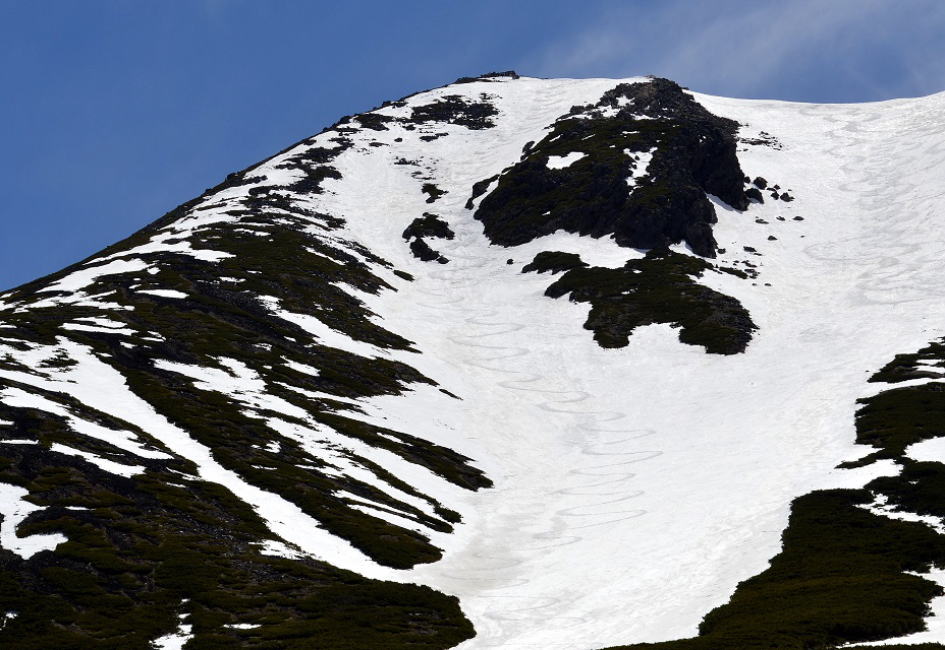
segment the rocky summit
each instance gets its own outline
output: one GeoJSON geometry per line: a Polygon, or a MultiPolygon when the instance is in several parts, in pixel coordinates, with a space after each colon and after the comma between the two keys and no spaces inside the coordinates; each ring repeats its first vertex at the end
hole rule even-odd
{"type": "Polygon", "coordinates": [[[469,77],[353,115],[210,188],[133,235],[64,270],[0,294],[0,647],[15,649],[391,649],[811,649],[872,647],[945,648],[945,198],[945,94],[871,104],[819,105],[721,98],[694,93],[667,79],[538,79],[504,72],[469,77]]]}

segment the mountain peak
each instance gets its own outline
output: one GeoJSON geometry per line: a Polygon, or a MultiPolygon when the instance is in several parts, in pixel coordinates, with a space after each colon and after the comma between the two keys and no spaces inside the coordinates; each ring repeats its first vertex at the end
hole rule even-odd
{"type": "Polygon", "coordinates": [[[338,648],[633,647],[702,648],[831,647],[918,633],[943,592],[933,567],[943,565],[939,385],[945,361],[937,223],[940,131],[936,99],[884,104],[819,106],[728,99],[695,94],[666,79],[536,79],[508,71],[468,77],[351,116],[226,179],[128,238],[66,269],[0,295],[0,571],[0,640],[24,647],[323,647],[338,648]]]}

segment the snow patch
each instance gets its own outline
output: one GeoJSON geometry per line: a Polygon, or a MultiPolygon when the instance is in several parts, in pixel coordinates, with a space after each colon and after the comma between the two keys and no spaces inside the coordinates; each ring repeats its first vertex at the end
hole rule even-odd
{"type": "Polygon", "coordinates": [[[123,335],[133,335],[137,333],[135,330],[124,328],[102,327],[103,326],[88,325],[80,323],[70,322],[61,325],[61,329],[66,330],[116,334],[123,335]]]}
{"type": "Polygon", "coordinates": [[[37,293],[58,292],[76,293],[94,282],[97,278],[112,275],[139,272],[146,269],[150,266],[144,261],[136,259],[129,260],[116,260],[94,266],[82,268],[37,291],[37,293]]]}
{"type": "Polygon", "coordinates": [[[290,359],[283,359],[283,363],[289,368],[303,374],[314,376],[316,377],[320,375],[320,371],[319,369],[309,365],[296,362],[290,359]]]}
{"type": "Polygon", "coordinates": [[[320,344],[369,358],[384,357],[390,357],[388,351],[373,345],[352,338],[345,334],[331,328],[316,317],[305,314],[297,314],[281,308],[278,298],[271,296],[260,296],[259,300],[265,304],[275,316],[297,325],[310,334],[316,337],[320,344]]]}
{"type": "Polygon", "coordinates": [[[585,157],[587,154],[583,152],[575,151],[562,156],[553,155],[549,156],[546,164],[549,169],[557,170],[566,168],[585,157]]]}
{"type": "Polygon", "coordinates": [[[921,441],[910,445],[906,450],[906,455],[913,460],[921,462],[934,462],[945,463],[945,437],[938,437],[921,441]]]}
{"type": "Polygon", "coordinates": [[[305,557],[305,554],[295,549],[280,541],[274,540],[265,540],[257,544],[260,546],[260,554],[296,560],[305,557]]]}
{"type": "Polygon", "coordinates": [[[655,147],[648,151],[642,152],[633,152],[628,149],[623,150],[632,160],[631,174],[626,179],[627,185],[632,188],[637,186],[639,180],[648,175],[648,168],[656,149],[655,147]]]}
{"type": "MultiPolygon", "coordinates": [[[[156,235],[146,244],[112,254],[99,259],[105,260],[135,256],[149,255],[157,253],[169,253],[187,255],[200,260],[214,263],[233,256],[229,253],[205,249],[194,249],[191,243],[183,238],[189,233],[183,233],[172,230],[164,230],[156,235]]],[[[130,260],[135,261],[140,262],[140,260],[130,260]]]]}
{"type": "Polygon", "coordinates": [[[67,541],[66,537],[60,533],[48,534],[36,534],[22,537],[17,535],[16,529],[31,513],[45,509],[24,500],[30,493],[26,489],[12,485],[0,483],[0,514],[3,518],[0,522],[0,547],[17,554],[24,559],[28,559],[37,553],[48,550],[54,550],[58,545],[67,541]]]}
{"type": "Polygon", "coordinates": [[[181,299],[189,297],[187,294],[177,290],[165,289],[152,289],[148,290],[138,290],[137,293],[152,295],[161,297],[181,299]]]}
{"type": "Polygon", "coordinates": [[[194,637],[192,624],[184,622],[190,614],[180,614],[178,626],[176,630],[152,641],[151,645],[154,650],[183,650],[186,644],[194,637]]]}
{"type": "Polygon", "coordinates": [[[146,469],[142,466],[128,465],[115,462],[101,457],[91,453],[75,449],[59,443],[53,443],[50,448],[51,451],[82,458],[97,466],[105,471],[128,478],[141,473],[146,469]]]}
{"type": "Polygon", "coordinates": [[[114,430],[76,416],[65,407],[44,397],[14,387],[0,391],[0,401],[9,406],[23,408],[31,408],[44,411],[64,418],[75,432],[103,441],[123,450],[143,458],[158,459],[169,459],[173,457],[164,452],[149,449],[136,439],[135,435],[129,431],[114,430]]]}

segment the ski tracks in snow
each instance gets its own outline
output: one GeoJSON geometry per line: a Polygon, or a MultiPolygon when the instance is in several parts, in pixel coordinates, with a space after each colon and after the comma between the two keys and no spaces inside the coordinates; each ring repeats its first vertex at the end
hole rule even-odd
{"type": "MultiPolygon", "coordinates": [[[[581,650],[626,642],[651,642],[691,636],[705,613],[727,601],[738,582],[762,571],[777,550],[791,499],[816,488],[851,486],[865,475],[832,469],[855,454],[853,414],[869,374],[898,352],[913,350],[941,333],[945,305],[935,298],[945,271],[933,209],[944,139],[930,132],[936,121],[917,117],[910,127],[893,112],[870,107],[815,107],[707,98],[713,112],[770,130],[786,143],[782,152],[760,146],[745,153],[744,170],[786,185],[798,199],[793,204],[770,201],[747,214],[721,213],[716,235],[731,251],[721,261],[743,258],[743,244],[761,250],[758,285],[726,276],[704,280],[744,302],[761,329],[745,354],[722,358],[679,343],[671,328],[642,328],[625,349],[602,351],[582,327],[587,307],[542,296],[552,277],[518,273],[538,250],[553,250],[565,240],[555,236],[515,248],[490,247],[464,204],[472,185],[516,161],[525,142],[541,140],[543,129],[572,105],[585,102],[616,83],[589,79],[579,92],[555,81],[526,81],[540,87],[494,86],[512,110],[489,132],[455,134],[417,147],[414,156],[445,195],[426,206],[416,180],[380,161],[343,170],[350,184],[371,189],[359,197],[347,192],[341,215],[379,214],[364,233],[364,241],[418,278],[375,309],[393,329],[417,342],[419,367],[463,401],[422,402],[410,425],[476,459],[496,486],[464,497],[464,519],[438,563],[416,567],[405,577],[457,596],[478,633],[461,650],[547,648],[581,650]],[[427,209],[447,219],[456,239],[430,241],[451,263],[439,266],[413,261],[398,236],[404,226],[427,209]],[[916,146],[935,156],[932,165],[904,167],[916,146]],[[432,420],[450,423],[440,434],[432,420]]],[[[613,242],[597,240],[592,251],[602,251],[613,242]]]]}
{"type": "MultiPolygon", "coordinates": [[[[490,436],[490,453],[508,462],[502,475],[492,475],[496,487],[481,496],[488,501],[482,512],[488,512],[465,547],[434,566],[418,570],[419,575],[433,577],[432,584],[448,592],[462,594],[463,607],[476,626],[477,636],[459,648],[579,648],[573,643],[531,637],[553,620],[556,631],[593,624],[573,602],[582,596],[579,584],[533,585],[533,575],[569,574],[570,547],[587,541],[588,535],[608,535],[608,529],[646,515],[648,510],[633,503],[646,493],[634,484],[638,466],[663,454],[656,443],[654,430],[634,427],[624,411],[594,408],[596,395],[575,386],[580,379],[559,364],[556,347],[587,336],[575,320],[558,324],[563,333],[556,339],[554,323],[527,322],[518,303],[491,296],[496,265],[503,265],[503,250],[493,246],[483,251],[481,227],[466,210],[462,220],[453,224],[457,238],[437,246],[452,262],[426,274],[436,287],[418,288],[424,297],[419,306],[441,315],[441,330],[480,392],[489,392],[496,407],[515,410],[506,414],[512,437],[528,435],[536,447],[530,458],[522,459],[521,441],[511,441],[508,450],[500,447],[506,436],[490,436]],[[556,376],[543,370],[550,368],[562,370],[556,376]]],[[[552,101],[550,91],[536,93],[534,116],[523,131],[539,131],[549,123],[539,109],[552,101]]],[[[450,175],[450,185],[466,189],[489,173],[463,168],[450,175]]],[[[528,298],[553,311],[555,303],[538,294],[528,298]]],[[[502,414],[491,414],[491,426],[502,426],[502,414]]],[[[489,150],[472,155],[471,160],[489,160],[489,150]]]]}
{"type": "MultiPolygon", "coordinates": [[[[572,601],[563,595],[521,595],[535,570],[525,565],[546,561],[550,551],[584,541],[588,529],[605,527],[646,515],[647,509],[633,507],[633,501],[645,493],[632,485],[636,465],[662,455],[663,451],[652,447],[653,430],[619,426],[629,418],[625,412],[581,408],[595,397],[585,390],[555,388],[555,378],[527,369],[543,365],[532,358],[541,353],[535,349],[505,345],[499,341],[534,326],[514,320],[514,310],[503,313],[491,307],[466,306],[459,309],[466,315],[462,322],[464,333],[445,336],[451,343],[468,352],[463,358],[463,365],[491,376],[496,390],[518,392],[522,407],[552,414],[535,418],[535,422],[556,422],[571,435],[564,443],[578,451],[578,459],[564,461],[554,469],[555,485],[536,483],[534,474],[526,468],[497,477],[493,493],[499,516],[487,524],[489,532],[477,536],[460,561],[447,559],[440,573],[441,582],[468,583],[463,592],[475,591],[479,596],[463,598],[467,610],[476,609],[477,636],[461,648],[522,647],[578,647],[568,643],[512,643],[519,630],[540,629],[551,618],[558,629],[589,622],[583,617],[568,616],[572,601]],[[558,507],[570,500],[573,505],[558,507]]],[[[483,287],[481,279],[469,280],[471,268],[486,269],[497,260],[470,256],[447,248],[449,258],[464,262],[461,273],[445,269],[432,273],[449,288],[443,292],[427,292],[427,308],[457,311],[457,294],[468,295],[483,287]]]]}

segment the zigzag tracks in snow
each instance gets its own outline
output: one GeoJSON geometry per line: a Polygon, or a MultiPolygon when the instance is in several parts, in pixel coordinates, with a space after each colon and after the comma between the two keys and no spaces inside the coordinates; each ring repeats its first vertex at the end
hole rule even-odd
{"type": "MultiPolygon", "coordinates": [[[[762,486],[764,498],[787,506],[798,485],[815,485],[820,444],[831,453],[844,453],[833,436],[847,425],[830,406],[849,397],[842,387],[858,380],[849,367],[869,361],[880,332],[892,335],[897,308],[915,312],[940,281],[935,239],[921,222],[936,216],[919,208],[917,217],[907,218],[908,204],[937,191],[924,174],[890,174],[890,155],[899,163],[912,144],[884,149],[863,140],[864,131],[895,129],[898,123],[867,121],[859,111],[842,107],[818,109],[814,118],[798,122],[798,138],[785,119],[784,154],[758,149],[758,169],[796,192],[796,204],[768,203],[755,209],[768,218],[797,209],[807,223],[783,225],[807,240],[780,235],[760,263],[775,281],[773,290],[742,288],[762,330],[747,354],[726,362],[680,354],[680,366],[661,367],[639,351],[644,341],[661,355],[663,340],[641,331],[613,367],[564,328],[564,320],[580,335],[579,307],[544,299],[539,281],[504,263],[509,251],[487,245],[471,212],[463,209],[456,196],[515,160],[503,161],[486,147],[475,147],[471,160],[446,168],[450,194],[436,205],[456,232],[456,240],[437,244],[451,264],[423,266],[422,282],[414,286],[423,308],[442,318],[436,343],[445,345],[467,374],[466,408],[494,409],[474,422],[496,429],[488,441],[496,455],[491,494],[478,494],[488,514],[470,526],[471,541],[456,562],[448,553],[439,567],[438,587],[455,586],[479,636],[465,647],[555,647],[552,633],[560,616],[589,613],[583,637],[589,646],[616,628],[643,641],[690,624],[728,598],[750,564],[769,560],[755,552],[778,536],[770,502],[752,504],[746,480],[762,486]],[[686,481],[655,469],[692,469],[705,488],[687,493],[686,481]],[[798,365],[784,364],[774,373],[764,361],[782,362],[781,338],[797,348],[798,365]],[[577,357],[582,349],[614,377],[587,377],[598,370],[577,357]],[[815,179],[798,154],[806,152],[823,161],[815,179]],[[585,556],[599,549],[614,566],[603,568],[585,556]],[[582,571],[607,589],[573,584],[582,571]],[[673,510],[693,518],[684,525],[654,494],[673,502],[673,510]],[[643,612],[608,610],[607,597],[643,612]],[[797,474],[786,479],[779,464],[791,461],[797,474]],[[647,424],[681,434],[661,439],[647,424]],[[617,537],[632,551],[622,564],[617,537]],[[817,387],[804,380],[814,373],[825,380],[817,387]],[[716,462],[733,476],[714,476],[716,462]],[[696,469],[703,452],[714,461],[696,469]],[[634,365],[630,372],[619,366],[625,358],[634,365]],[[680,547],[694,559],[681,561],[680,547]],[[626,397],[611,389],[630,388],[626,397]]],[[[546,127],[547,107],[535,104],[500,122],[500,137],[522,138],[517,129],[546,127]]],[[[741,244],[747,232],[732,227],[733,239],[741,244]]],[[[916,147],[937,158],[942,147],[916,147]]],[[[564,626],[581,625],[584,617],[572,616],[564,626]]],[[[558,102],[551,91],[538,102],[558,102]]]]}
{"type": "MultiPolygon", "coordinates": [[[[495,603],[486,607],[477,623],[479,634],[475,647],[505,647],[510,630],[501,623],[534,623],[553,615],[558,628],[584,624],[584,617],[566,617],[568,602],[547,592],[538,597],[515,595],[516,591],[528,587],[531,581],[515,571],[533,563],[536,551],[553,552],[585,541],[586,530],[609,526],[647,514],[647,510],[628,506],[645,492],[639,489],[620,489],[637,475],[625,468],[659,457],[663,451],[650,449],[626,451],[619,446],[655,435],[655,431],[628,426],[625,430],[613,424],[627,418],[624,412],[580,407],[594,399],[593,393],[577,388],[547,386],[549,376],[521,367],[535,350],[503,340],[517,336],[532,327],[492,308],[477,308],[464,296],[482,286],[473,280],[454,282],[459,269],[437,269],[430,273],[431,278],[447,286],[443,291],[420,290],[424,297],[420,304],[432,310],[465,313],[460,319],[462,334],[445,333],[444,339],[474,355],[460,360],[467,367],[506,377],[492,380],[495,388],[535,396],[533,407],[556,416],[576,419],[568,428],[584,435],[573,448],[583,458],[612,457],[618,463],[582,463],[562,468],[561,485],[550,493],[561,499],[582,499],[579,504],[558,503],[560,507],[549,509],[547,503],[519,503],[516,512],[506,514],[506,524],[529,532],[527,536],[534,544],[521,539],[513,548],[503,548],[500,540],[486,540],[486,548],[467,551],[461,571],[444,569],[440,577],[474,586],[478,597],[495,603]],[[509,607],[518,599],[527,604],[523,607],[509,607]]],[[[458,243],[445,247],[444,253],[452,260],[466,262],[465,273],[474,267],[488,273],[489,257],[455,254],[458,243]]],[[[526,477],[518,472],[496,479],[497,500],[501,503],[516,504],[516,498],[501,494],[526,477]]]]}
{"type": "MultiPolygon", "coordinates": [[[[574,616],[574,601],[582,596],[574,584],[550,585],[543,580],[549,566],[564,566],[582,559],[581,543],[606,536],[607,528],[647,514],[632,504],[645,493],[633,483],[644,463],[664,453],[653,446],[654,431],[641,428],[623,412],[597,407],[603,396],[586,389],[582,376],[568,370],[565,353],[569,341],[585,333],[573,323],[561,323],[562,336],[555,329],[560,319],[545,322],[524,316],[528,313],[500,287],[493,292],[493,282],[530,282],[530,276],[509,275],[504,251],[486,244],[480,224],[461,206],[473,184],[496,173],[494,151],[485,147],[468,152],[464,164],[437,163],[436,184],[450,192],[430,210],[445,216],[456,234],[454,240],[437,240],[435,246],[451,263],[417,265],[417,282],[407,288],[417,308],[429,312],[437,324],[430,348],[453,350],[444,356],[464,368],[456,409],[466,409],[477,426],[496,429],[488,448],[497,467],[488,470],[495,487],[475,494],[486,516],[471,519],[457,534],[467,536],[462,548],[447,551],[442,561],[416,569],[435,588],[460,595],[461,606],[476,626],[477,637],[461,647],[575,647],[569,643],[518,643],[523,632],[545,628],[552,619],[558,629],[590,624],[584,616],[574,616]],[[523,452],[522,442],[536,445],[535,458],[523,452]]],[[[562,97],[553,87],[528,95],[535,105],[498,122],[499,137],[514,141],[527,131],[536,142],[547,125],[571,106],[551,108],[562,103],[562,97]]],[[[524,298],[539,306],[538,314],[559,310],[564,306],[535,293],[524,298]]]]}

